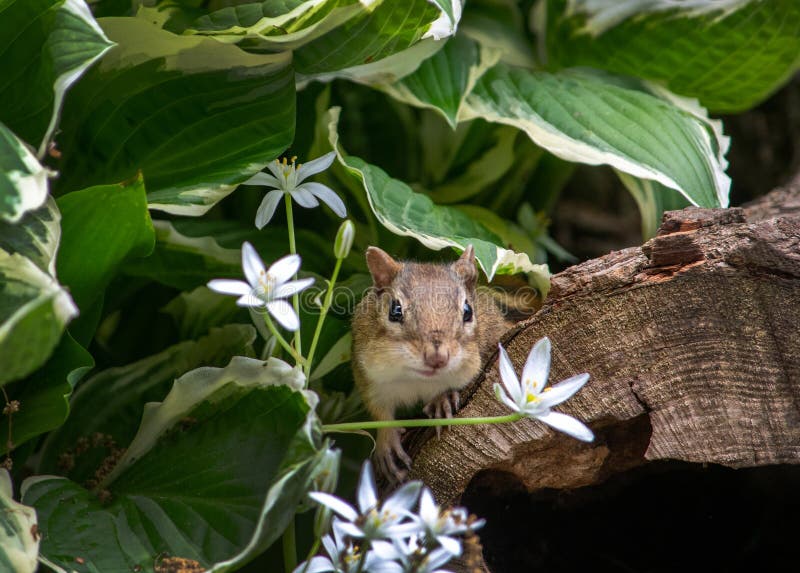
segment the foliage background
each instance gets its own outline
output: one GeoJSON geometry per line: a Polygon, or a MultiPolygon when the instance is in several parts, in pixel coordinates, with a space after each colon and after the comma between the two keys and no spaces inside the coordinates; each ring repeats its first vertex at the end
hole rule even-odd
{"type": "MultiPolygon", "coordinates": [[[[2,559],[34,566],[37,554],[54,566],[82,571],[150,567],[161,554],[180,555],[219,571],[236,569],[272,546],[331,463],[319,423],[363,418],[348,368],[348,314],[357,298],[342,299],[325,325],[310,388],[268,354],[247,312],[203,286],[212,278],[241,277],[239,246],[248,239],[268,263],[288,252],[285,222],[279,215],[261,232],[252,223],[264,190],[240,184],[278,157],[296,155],[303,161],[336,149],[339,161],[319,179],[341,194],[357,227],[356,246],[344,264],[342,286],[357,294],[368,284],[362,253],[372,243],[402,257],[437,260],[436,250],[474,245],[485,277],[547,290],[548,262],[570,261],[570,254],[548,235],[548,225],[578,164],[610,166],[639,206],[643,236],[652,235],[663,210],[686,205],[727,206],[730,189],[723,124],[709,115],[735,114],[755,106],[790,78],[800,63],[800,7],[792,0],[727,0],[684,3],[588,0],[505,1],[387,0],[242,1],[0,0],[0,381],[7,401],[0,430],[0,450],[13,464],[17,500],[35,509],[42,538],[31,544],[29,522],[8,523],[15,544],[2,544],[2,559]]],[[[333,267],[332,238],[340,221],[325,208],[295,211],[304,272],[321,283],[333,267]]],[[[353,472],[370,448],[362,437],[335,436],[343,455],[340,489],[352,489],[353,472]]],[[[300,515],[301,537],[310,531],[311,513],[300,515]]],[[[303,324],[314,321],[313,305],[306,305],[303,324]]],[[[11,505],[13,493],[4,486],[0,498],[11,505]]],[[[306,326],[302,333],[307,346],[313,329],[306,326]]]]}

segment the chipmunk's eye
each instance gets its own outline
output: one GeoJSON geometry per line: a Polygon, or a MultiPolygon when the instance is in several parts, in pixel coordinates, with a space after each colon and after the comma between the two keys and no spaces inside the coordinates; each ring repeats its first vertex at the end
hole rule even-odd
{"type": "Polygon", "coordinates": [[[465,300],[463,307],[463,321],[468,322],[472,321],[473,317],[473,310],[470,304],[465,300]]]}
{"type": "Polygon", "coordinates": [[[399,301],[395,299],[393,299],[390,304],[390,308],[388,317],[390,321],[403,323],[403,314],[402,307],[399,301]]]}

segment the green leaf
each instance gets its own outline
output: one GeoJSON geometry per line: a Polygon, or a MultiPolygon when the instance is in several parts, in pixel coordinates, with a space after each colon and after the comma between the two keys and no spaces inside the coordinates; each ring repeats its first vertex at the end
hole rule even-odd
{"type": "MultiPolygon", "coordinates": [[[[131,258],[145,256],[153,250],[154,233],[147,206],[145,191],[142,179],[138,178],[126,184],[98,186],[72,193],[57,199],[62,217],[62,235],[57,264],[58,275],[70,291],[78,306],[85,315],[78,322],[80,328],[88,329],[84,334],[90,338],[95,325],[90,323],[90,310],[101,305],[104,290],[122,263],[131,258]]],[[[89,339],[82,335],[78,340],[89,339]]]]}
{"type": "Polygon", "coordinates": [[[11,478],[7,469],[0,469],[0,569],[17,573],[34,573],[37,569],[37,559],[39,551],[40,537],[37,533],[37,518],[35,510],[14,500],[11,478]]]}
{"type": "Polygon", "coordinates": [[[442,18],[449,18],[437,3],[426,0],[409,0],[404,2],[381,1],[318,38],[302,46],[294,52],[294,64],[302,83],[307,79],[327,81],[340,77],[367,83],[372,82],[390,83],[414,71],[424,59],[441,49],[442,44],[434,39],[434,34],[441,39],[449,35],[446,28],[441,28],[442,18]]]}
{"type": "Polygon", "coordinates": [[[235,298],[214,292],[204,286],[200,286],[190,291],[182,293],[167,304],[162,310],[173,318],[178,329],[179,337],[183,340],[196,338],[205,334],[211,327],[223,325],[233,321],[238,316],[247,314],[242,307],[237,306],[235,298]]]}
{"type": "Polygon", "coordinates": [[[221,41],[233,43],[247,40],[259,49],[284,50],[293,50],[317,38],[366,10],[362,4],[355,0],[314,0],[298,1],[267,0],[262,2],[254,2],[222,8],[197,19],[185,33],[192,34],[210,35],[221,41]]]}
{"type": "Polygon", "coordinates": [[[19,411],[13,414],[12,423],[0,425],[0,454],[7,453],[9,442],[15,448],[33,438],[58,427],[66,420],[69,413],[69,396],[79,380],[94,364],[93,357],[66,332],[44,366],[25,379],[6,386],[9,400],[17,400],[20,404],[19,411]]]}
{"type": "Polygon", "coordinates": [[[42,450],[38,473],[63,473],[75,481],[82,482],[92,477],[93,470],[108,453],[105,443],[109,438],[119,445],[127,445],[135,434],[144,404],[162,398],[177,377],[192,369],[204,366],[220,366],[226,364],[234,355],[252,355],[251,345],[255,338],[255,330],[249,325],[228,325],[221,328],[211,329],[207,336],[175,345],[157,354],[127,365],[108,369],[95,374],[80,385],[72,398],[70,418],[56,431],[48,435],[42,450]],[[104,439],[88,448],[89,439],[94,435],[102,435],[104,439]]]}
{"type": "Polygon", "coordinates": [[[48,190],[48,171],[41,165],[22,140],[21,140],[0,121],[0,224],[4,221],[15,223],[19,221],[25,213],[41,206],[47,196],[48,190]]]}
{"type": "Polygon", "coordinates": [[[422,63],[416,71],[393,84],[379,86],[382,90],[399,100],[411,105],[433,109],[440,113],[455,130],[459,111],[465,99],[481,75],[498,61],[502,52],[497,49],[487,48],[464,36],[459,35],[449,39],[443,48],[422,63]]]}
{"type": "Polygon", "coordinates": [[[639,209],[642,221],[642,236],[645,241],[655,236],[662,219],[663,213],[670,210],[678,210],[689,206],[688,201],[681,195],[655,181],[639,179],[618,171],[617,174],[636,202],[639,209]]]}
{"type": "Polygon", "coordinates": [[[628,2],[623,5],[615,1],[591,2],[584,0],[549,0],[547,10],[547,28],[545,35],[550,63],[559,66],[591,66],[614,72],[662,82],[673,92],[698,98],[705,107],[716,113],[735,113],[751,108],[763,100],[789,79],[800,66],[800,4],[795,0],[708,0],[697,2],[628,2]]]}
{"type": "Polygon", "coordinates": [[[0,221],[0,249],[5,250],[9,255],[17,253],[29,259],[42,270],[55,277],[55,270],[56,251],[59,244],[61,233],[60,222],[61,216],[56,203],[52,197],[48,196],[44,205],[34,210],[27,212],[20,221],[15,224],[0,221]]]}
{"type": "Polygon", "coordinates": [[[43,271],[27,258],[19,254],[10,254],[0,249],[0,364],[4,365],[0,371],[0,385],[23,377],[34,371],[48,358],[59,341],[66,325],[78,312],[70,296],[52,276],[43,271]]]}
{"type": "Polygon", "coordinates": [[[27,479],[22,488],[23,501],[34,506],[39,514],[43,554],[54,563],[80,571],[152,570],[160,553],[193,560],[215,571],[227,571],[243,564],[278,538],[305,497],[323,455],[313,435],[315,396],[302,390],[302,375],[283,361],[272,359],[266,362],[236,356],[226,368],[200,368],[180,377],[162,403],[147,404],[138,434],[110,473],[98,476],[99,486],[91,492],[64,478],[44,476],[27,479]],[[76,566],[78,555],[84,562],[76,566]]]}
{"type": "Polygon", "coordinates": [[[463,249],[472,243],[479,264],[490,280],[496,273],[507,274],[522,272],[533,273],[538,286],[546,292],[550,280],[546,265],[533,265],[527,255],[503,248],[501,239],[485,227],[457,209],[452,207],[435,205],[426,195],[415,192],[402,181],[391,178],[380,168],[369,164],[357,157],[345,155],[338,142],[337,128],[340,108],[332,108],[328,113],[329,140],[342,165],[360,180],[367,195],[370,207],[382,225],[394,234],[413,237],[429,248],[437,250],[447,247],[463,249]]]}
{"type": "Polygon", "coordinates": [[[0,111],[0,120],[4,121],[25,140],[37,146],[39,159],[44,156],[49,142],[58,124],[62,103],[66,92],[113,44],[106,37],[83,0],[4,0],[0,5],[0,69],[5,70],[0,82],[0,98],[4,103],[0,111]]]}
{"type": "Polygon", "coordinates": [[[66,102],[60,145],[63,154],[58,189],[64,191],[131,178],[140,169],[147,182],[149,207],[183,215],[201,215],[250,176],[259,171],[290,144],[294,136],[295,92],[290,54],[262,55],[251,54],[209,38],[180,36],[159,29],[139,18],[109,18],[99,20],[108,36],[118,43],[69,95],[66,102]]]}
{"type": "Polygon", "coordinates": [[[525,70],[498,64],[481,78],[468,99],[468,115],[522,128],[534,142],[563,159],[595,165],[606,164],[637,177],[655,180],[681,193],[694,204],[704,207],[727,206],[730,180],[724,172],[726,165],[723,155],[727,145],[705,120],[667,100],[632,88],[621,80],[578,71],[551,73],[525,70]]]}

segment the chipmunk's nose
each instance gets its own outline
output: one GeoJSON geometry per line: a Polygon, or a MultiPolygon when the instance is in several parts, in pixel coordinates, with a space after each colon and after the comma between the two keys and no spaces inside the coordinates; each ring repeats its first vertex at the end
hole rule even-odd
{"type": "Polygon", "coordinates": [[[426,344],[423,355],[425,365],[431,368],[436,369],[444,367],[449,362],[449,353],[446,349],[442,347],[439,341],[434,340],[426,344]]]}

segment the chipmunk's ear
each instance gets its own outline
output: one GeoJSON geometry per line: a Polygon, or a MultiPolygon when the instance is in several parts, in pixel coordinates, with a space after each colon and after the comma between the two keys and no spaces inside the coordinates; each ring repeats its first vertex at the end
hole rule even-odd
{"type": "Polygon", "coordinates": [[[457,274],[461,277],[464,282],[467,289],[470,290],[475,287],[477,279],[477,271],[475,265],[475,256],[473,247],[470,243],[463,252],[459,259],[453,264],[453,268],[457,274]]]}
{"type": "Polygon", "coordinates": [[[381,289],[388,287],[402,268],[402,264],[396,261],[384,251],[377,247],[369,246],[366,251],[366,260],[376,288],[381,289]]]}

